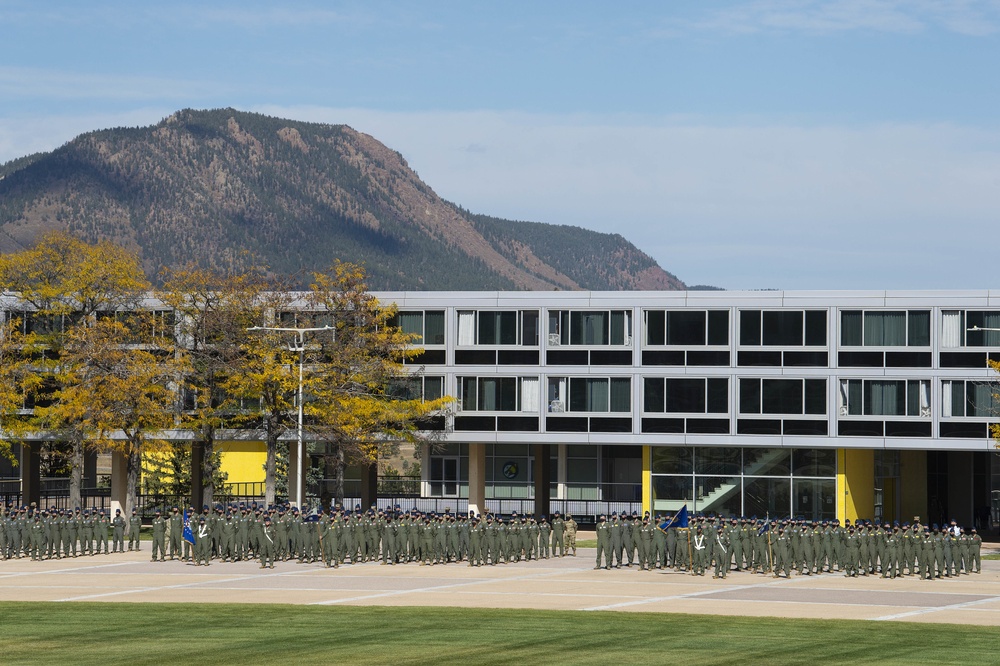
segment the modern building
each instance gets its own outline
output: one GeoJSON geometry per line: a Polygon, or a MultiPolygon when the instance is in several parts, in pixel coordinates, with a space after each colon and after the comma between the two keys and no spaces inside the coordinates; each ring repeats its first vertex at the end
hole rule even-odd
{"type": "MultiPolygon", "coordinates": [[[[614,510],[672,512],[686,504],[691,511],[752,516],[802,516],[815,519],[950,520],[986,528],[1000,522],[1000,466],[989,427],[1000,421],[997,376],[986,361],[1000,361],[1000,291],[554,292],[379,292],[378,299],[398,306],[398,325],[417,336],[424,353],[411,364],[421,375],[405,389],[427,397],[455,396],[453,413],[430,424],[435,440],[423,450],[421,494],[425,500],[452,502],[455,510],[568,510],[585,515],[614,510]]],[[[261,453],[244,440],[225,456],[254,457],[243,469],[258,470],[261,453]]]]}
{"type": "Polygon", "coordinates": [[[1000,360],[1000,292],[857,292],[447,292],[379,293],[379,299],[398,305],[400,326],[422,338],[422,392],[457,396],[456,413],[443,432],[444,443],[426,451],[424,495],[469,498],[471,504],[550,493],[551,501],[630,501],[654,513],[671,512],[686,504],[690,510],[738,515],[803,516],[816,519],[951,520],[983,526],[997,519],[1000,467],[988,426],[1000,420],[997,378],[986,359],[1000,360]],[[551,483],[534,483],[539,473],[551,483]]]}

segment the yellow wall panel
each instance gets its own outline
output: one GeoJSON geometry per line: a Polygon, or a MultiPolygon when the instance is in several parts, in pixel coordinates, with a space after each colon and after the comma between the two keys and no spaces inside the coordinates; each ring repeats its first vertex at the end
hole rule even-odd
{"type": "Polygon", "coordinates": [[[841,523],[848,519],[854,522],[859,518],[874,518],[874,451],[866,449],[840,449],[837,456],[838,460],[837,481],[838,501],[837,516],[841,523]]]}

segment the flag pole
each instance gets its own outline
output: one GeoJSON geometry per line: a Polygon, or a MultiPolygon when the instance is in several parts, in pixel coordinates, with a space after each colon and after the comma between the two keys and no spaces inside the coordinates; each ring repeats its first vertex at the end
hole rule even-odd
{"type": "Polygon", "coordinates": [[[768,545],[769,557],[770,573],[773,574],[774,572],[774,564],[772,544],[771,535],[771,531],[769,521],[769,512],[766,516],[766,524],[768,535],[768,545]]]}

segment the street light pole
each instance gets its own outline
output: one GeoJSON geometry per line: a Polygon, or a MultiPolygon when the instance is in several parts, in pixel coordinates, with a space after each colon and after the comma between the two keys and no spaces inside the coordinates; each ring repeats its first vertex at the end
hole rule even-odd
{"type": "Polygon", "coordinates": [[[293,328],[256,326],[247,328],[247,332],[264,331],[293,333],[296,337],[296,347],[289,347],[289,351],[299,351],[299,369],[297,399],[297,439],[296,444],[297,462],[294,472],[295,503],[300,509],[304,509],[305,489],[305,481],[303,472],[305,457],[303,430],[304,423],[303,396],[305,333],[334,330],[330,325],[320,327],[293,328]]]}

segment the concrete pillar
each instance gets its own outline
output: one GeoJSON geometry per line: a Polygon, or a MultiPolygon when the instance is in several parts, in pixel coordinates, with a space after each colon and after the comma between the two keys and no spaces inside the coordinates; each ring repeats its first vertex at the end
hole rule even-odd
{"type": "Polygon", "coordinates": [[[561,500],[568,499],[567,485],[568,479],[568,466],[567,457],[568,445],[560,443],[557,447],[557,498],[561,500]]]}
{"type": "Polygon", "coordinates": [[[287,486],[289,503],[301,509],[302,507],[302,498],[298,497],[299,480],[301,473],[302,466],[299,458],[299,454],[297,442],[289,442],[288,449],[287,486]]]}
{"type": "Polygon", "coordinates": [[[204,504],[204,490],[203,473],[204,467],[203,462],[205,449],[203,444],[199,442],[192,444],[191,455],[191,487],[190,492],[191,500],[190,504],[199,512],[201,508],[204,504]]]}
{"type": "Polygon", "coordinates": [[[19,466],[21,485],[21,504],[26,506],[34,503],[40,507],[40,451],[41,443],[36,441],[25,441],[21,446],[21,453],[19,466]]]}
{"type": "Polygon", "coordinates": [[[486,494],[485,490],[486,470],[486,443],[469,443],[468,448],[468,459],[469,469],[468,473],[469,491],[469,511],[485,516],[486,506],[486,494]]]}
{"type": "Polygon", "coordinates": [[[127,478],[127,455],[119,451],[112,452],[111,469],[111,482],[110,505],[111,515],[114,515],[116,510],[121,510],[122,514],[126,516],[127,478]]]}
{"type": "Polygon", "coordinates": [[[550,480],[551,473],[550,448],[549,444],[534,444],[533,448],[534,456],[534,512],[536,516],[546,515],[550,514],[550,501],[551,497],[550,480]]]}
{"type": "Polygon", "coordinates": [[[361,503],[362,509],[366,511],[370,508],[372,504],[376,504],[378,493],[377,494],[378,484],[377,464],[372,463],[366,467],[362,467],[361,490],[361,503]]]}

